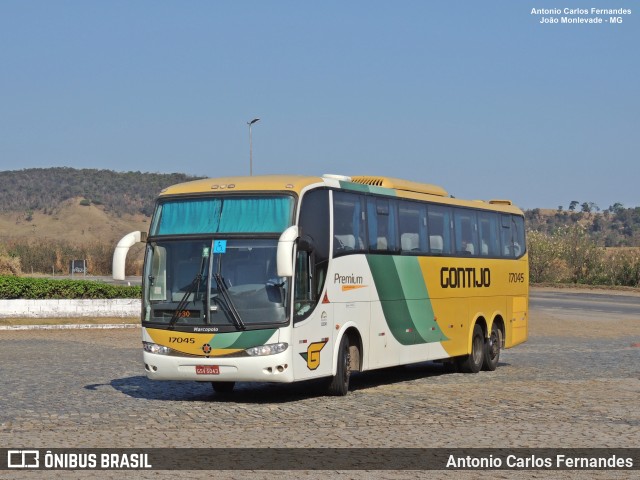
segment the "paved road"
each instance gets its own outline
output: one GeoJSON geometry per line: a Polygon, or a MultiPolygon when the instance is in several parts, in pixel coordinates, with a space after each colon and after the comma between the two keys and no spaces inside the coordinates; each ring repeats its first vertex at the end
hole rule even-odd
{"type": "Polygon", "coordinates": [[[586,292],[568,292],[533,289],[530,294],[530,308],[537,310],[541,310],[548,309],[595,312],[599,312],[604,314],[625,315],[633,315],[640,319],[640,296],[636,295],[613,294],[586,292]]]}
{"type": "MultiPolygon", "coordinates": [[[[275,385],[242,383],[232,397],[214,395],[210,385],[190,382],[150,382],[142,373],[139,330],[109,330],[6,332],[0,333],[0,443],[10,448],[219,447],[551,447],[640,447],[640,321],[636,314],[617,314],[623,321],[611,322],[609,318],[592,317],[593,335],[582,330],[583,317],[566,310],[556,317],[557,305],[533,298],[531,304],[531,336],[527,343],[503,353],[498,371],[475,374],[447,373],[439,365],[428,363],[361,374],[353,377],[353,390],[345,398],[325,397],[317,384],[275,385]],[[600,326],[607,326],[608,335],[601,335],[600,326]]],[[[422,472],[345,472],[342,478],[423,478],[422,472]]],[[[628,478],[628,472],[563,472],[562,478],[628,478]]],[[[530,478],[533,472],[488,472],[486,478],[530,478]]],[[[282,472],[282,478],[327,478],[327,473],[282,472]]],[[[138,474],[149,478],[172,477],[176,472],[149,472],[138,474]]],[[[120,472],[98,472],[98,478],[124,478],[120,472]]],[[[536,472],[536,478],[560,478],[557,472],[536,472]]],[[[481,472],[459,472],[455,478],[477,478],[481,472]]],[[[450,478],[451,472],[430,472],[430,478],[450,478]]],[[[97,472],[79,472],[73,478],[94,478],[97,472]]],[[[239,472],[226,472],[224,478],[247,478],[239,472]]],[[[257,473],[258,478],[274,478],[270,473],[257,473]]],[[[195,475],[206,479],[210,474],[196,471],[195,475]]]]}

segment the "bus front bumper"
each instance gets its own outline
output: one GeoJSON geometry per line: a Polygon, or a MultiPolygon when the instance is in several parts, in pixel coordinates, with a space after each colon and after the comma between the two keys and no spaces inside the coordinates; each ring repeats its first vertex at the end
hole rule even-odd
{"type": "Polygon", "coordinates": [[[230,382],[235,381],[288,383],[293,381],[293,372],[291,358],[288,351],[273,355],[250,357],[183,357],[150,353],[146,351],[142,354],[147,377],[152,380],[185,380],[230,382]]]}

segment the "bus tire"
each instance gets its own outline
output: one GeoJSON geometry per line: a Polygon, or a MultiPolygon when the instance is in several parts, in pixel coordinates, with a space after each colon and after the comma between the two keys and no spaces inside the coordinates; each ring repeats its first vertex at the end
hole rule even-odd
{"type": "Polygon", "coordinates": [[[336,374],[331,380],[328,387],[328,394],[335,396],[343,396],[347,395],[349,388],[349,383],[351,370],[350,366],[351,362],[349,339],[347,335],[344,335],[341,340],[338,353],[338,360],[336,374]]]}
{"type": "Polygon", "coordinates": [[[214,381],[211,382],[213,389],[216,393],[223,394],[227,394],[232,392],[235,386],[236,382],[230,381],[214,381]]]}
{"type": "Polygon", "coordinates": [[[483,370],[494,371],[498,365],[502,341],[502,332],[495,322],[492,325],[491,333],[489,337],[485,342],[484,360],[483,365],[483,370]]]}
{"type": "Polygon", "coordinates": [[[459,360],[459,367],[461,372],[468,373],[478,373],[482,368],[484,359],[485,345],[483,332],[481,327],[477,324],[473,328],[472,345],[472,349],[470,354],[463,357],[459,360]]]}

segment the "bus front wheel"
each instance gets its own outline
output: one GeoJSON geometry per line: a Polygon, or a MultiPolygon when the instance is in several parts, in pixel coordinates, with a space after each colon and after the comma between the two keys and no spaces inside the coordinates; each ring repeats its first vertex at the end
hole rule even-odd
{"type": "Polygon", "coordinates": [[[470,354],[461,358],[458,363],[460,370],[466,373],[478,373],[481,369],[483,365],[484,359],[485,343],[482,328],[476,324],[473,329],[472,344],[472,349],[470,354]]]}
{"type": "Polygon", "coordinates": [[[215,382],[211,382],[213,389],[216,393],[223,394],[231,393],[233,390],[235,386],[235,382],[231,381],[213,381],[215,382]]]}
{"type": "Polygon", "coordinates": [[[335,396],[343,396],[347,395],[349,388],[349,384],[351,369],[351,358],[349,340],[348,336],[344,335],[340,343],[338,354],[338,360],[336,374],[332,379],[328,387],[328,393],[335,396]]]}

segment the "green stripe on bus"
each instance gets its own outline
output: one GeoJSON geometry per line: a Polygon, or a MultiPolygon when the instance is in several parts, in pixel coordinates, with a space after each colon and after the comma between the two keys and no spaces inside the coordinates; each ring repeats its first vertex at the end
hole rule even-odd
{"type": "Polygon", "coordinates": [[[364,193],[371,193],[389,196],[397,196],[395,188],[393,189],[371,185],[362,184],[351,182],[339,181],[341,189],[352,191],[364,193]]]}
{"type": "Polygon", "coordinates": [[[216,334],[210,344],[213,349],[218,348],[241,349],[262,345],[275,333],[276,329],[267,329],[263,330],[254,330],[243,332],[224,333],[216,334]]]}
{"type": "Polygon", "coordinates": [[[369,186],[367,185],[350,182],[340,181],[340,187],[345,190],[367,193],[369,192],[369,186]]]}
{"type": "Polygon", "coordinates": [[[437,342],[446,340],[446,338],[438,325],[435,321],[435,316],[426,285],[424,281],[424,276],[417,257],[409,256],[394,256],[393,258],[398,272],[400,281],[409,312],[416,329],[418,337],[424,342],[437,342]]]}
{"type": "Polygon", "coordinates": [[[434,319],[434,314],[422,273],[417,257],[409,257],[381,255],[368,255],[367,259],[370,267],[386,321],[394,338],[403,345],[417,344],[442,341],[447,339],[434,319]]]}

